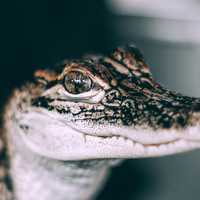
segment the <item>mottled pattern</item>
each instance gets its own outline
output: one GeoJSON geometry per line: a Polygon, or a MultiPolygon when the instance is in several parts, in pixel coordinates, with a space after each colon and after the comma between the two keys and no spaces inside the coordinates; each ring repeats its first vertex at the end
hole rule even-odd
{"type": "Polygon", "coordinates": [[[85,120],[92,124],[109,124],[151,128],[152,129],[156,129],[183,128],[194,123],[191,116],[196,112],[200,112],[200,100],[198,99],[187,97],[175,92],[172,92],[162,87],[154,81],[150,72],[149,68],[145,62],[143,56],[137,48],[133,46],[125,46],[127,47],[116,48],[109,56],[95,57],[68,62],[64,65],[58,67],[57,73],[54,74],[54,78],[50,78],[43,74],[39,74],[36,76],[47,80],[46,88],[50,88],[60,83],[62,84],[63,78],[67,73],[64,73],[69,69],[82,69],[90,72],[94,77],[98,77],[97,84],[103,82],[106,86],[105,90],[106,94],[104,99],[100,103],[88,106],[86,103],[77,102],[71,106],[70,102],[63,104],[61,99],[52,97],[52,96],[35,98],[33,100],[33,106],[43,107],[49,110],[55,110],[66,115],[69,115],[69,119],[74,122],[85,120]]]}
{"type": "Polygon", "coordinates": [[[12,183],[11,178],[9,172],[10,167],[9,166],[9,159],[7,149],[5,144],[5,140],[3,136],[2,130],[0,128],[0,200],[14,200],[12,190],[12,183]]]}

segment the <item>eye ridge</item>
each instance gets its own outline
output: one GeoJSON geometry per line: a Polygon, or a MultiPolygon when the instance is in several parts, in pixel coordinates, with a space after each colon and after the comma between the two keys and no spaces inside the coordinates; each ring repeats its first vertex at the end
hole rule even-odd
{"type": "Polygon", "coordinates": [[[92,79],[83,73],[79,71],[71,71],[67,73],[64,78],[64,86],[67,92],[71,93],[72,94],[80,94],[86,92],[87,92],[93,88],[93,83],[92,79]]]}

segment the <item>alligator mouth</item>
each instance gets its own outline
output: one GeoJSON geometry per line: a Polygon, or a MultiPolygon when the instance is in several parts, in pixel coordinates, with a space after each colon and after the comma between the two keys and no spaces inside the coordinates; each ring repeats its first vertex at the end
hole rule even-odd
{"type": "Polygon", "coordinates": [[[84,135],[85,140],[85,144],[91,143],[92,140],[98,140],[97,144],[98,143],[103,144],[113,147],[113,157],[111,154],[110,157],[113,158],[137,158],[152,157],[156,157],[168,155],[176,153],[179,153],[195,149],[200,147],[200,141],[196,141],[194,140],[181,138],[159,143],[141,143],[137,141],[132,140],[132,139],[121,136],[114,136],[106,137],[90,135],[86,135],[85,137],[84,135]],[[122,149],[120,153],[118,153],[122,155],[115,156],[114,150],[116,147],[116,150],[118,146],[120,150],[121,149],[122,149]]]}
{"type": "MultiPolygon", "coordinates": [[[[83,137],[86,146],[92,146],[102,144],[99,146],[107,146],[112,147],[108,158],[134,158],[155,157],[168,155],[176,153],[179,153],[195,149],[200,147],[200,138],[197,133],[198,129],[197,127],[189,127],[188,129],[182,130],[161,130],[153,132],[154,136],[158,139],[156,133],[164,136],[159,140],[154,140],[153,136],[151,140],[149,139],[145,141],[145,135],[143,138],[139,137],[139,139],[132,139],[135,138],[122,133],[122,129],[118,134],[104,135],[99,135],[89,134],[85,132],[75,129],[77,128],[69,127],[79,132],[83,137]],[[121,149],[115,153],[115,148],[121,149]],[[167,138],[166,134],[167,132],[167,138]],[[113,147],[113,152],[112,150],[113,147]]],[[[146,135],[147,136],[149,132],[150,138],[152,135],[150,129],[146,135]]],[[[143,134],[138,131],[137,134],[143,134]]],[[[102,154],[107,156],[106,152],[102,154]]],[[[100,158],[102,158],[100,154],[100,158]]]]}
{"type": "Polygon", "coordinates": [[[159,143],[155,142],[155,144],[152,140],[152,143],[142,143],[138,141],[130,139],[130,138],[122,136],[117,135],[109,136],[96,136],[83,133],[82,132],[83,136],[84,134],[85,142],[87,142],[87,138],[91,136],[93,137],[97,137],[101,140],[113,140],[111,141],[117,140],[121,142],[122,144],[125,143],[131,143],[131,141],[133,145],[136,144],[140,144],[145,147],[160,147],[162,145],[166,145],[175,144],[175,143],[180,141],[182,139],[176,139],[172,140],[159,143]]]}
{"type": "Polygon", "coordinates": [[[173,129],[169,130],[162,129],[158,130],[153,130],[149,129],[145,130],[141,129],[135,130],[134,128],[130,127],[115,127],[107,126],[109,127],[103,126],[99,126],[95,131],[95,128],[87,127],[83,125],[79,124],[79,129],[73,125],[69,123],[65,124],[75,131],[79,132],[81,134],[86,138],[92,136],[92,137],[96,137],[102,140],[112,140],[110,141],[118,140],[122,142],[131,142],[134,144],[140,144],[146,147],[154,146],[154,147],[162,145],[167,145],[175,143],[182,140],[199,141],[200,143],[200,138],[199,136],[195,138],[194,135],[190,137],[191,134],[187,134],[193,132],[193,127],[191,127],[185,130],[177,130],[173,129]],[[81,128],[84,127],[83,129],[81,128]]]}
{"type": "MultiPolygon", "coordinates": [[[[192,150],[200,147],[200,138],[198,133],[200,129],[199,127],[192,127],[180,131],[172,129],[173,130],[161,130],[157,131],[147,130],[142,132],[142,130],[135,130],[130,128],[120,127],[119,128],[111,127],[109,133],[109,127],[106,128],[107,134],[100,135],[96,131],[96,134],[90,134],[87,130],[83,131],[76,128],[76,129],[54,117],[41,112],[32,112],[31,114],[27,114],[24,120],[20,121],[17,125],[22,124],[26,125],[30,128],[24,130],[19,127],[23,140],[27,147],[34,152],[43,156],[54,159],[67,161],[72,160],[106,159],[121,159],[138,158],[162,156],[192,150]]],[[[98,126],[98,131],[102,133],[103,129],[98,126]]]]}

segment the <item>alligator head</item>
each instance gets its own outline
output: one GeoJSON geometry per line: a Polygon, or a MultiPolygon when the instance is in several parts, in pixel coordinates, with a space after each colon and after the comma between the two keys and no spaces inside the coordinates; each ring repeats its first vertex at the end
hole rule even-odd
{"type": "Polygon", "coordinates": [[[20,89],[15,91],[13,106],[15,112],[14,119],[19,129],[20,137],[30,149],[39,154],[52,158],[63,160],[78,160],[108,158],[131,158],[140,157],[159,156],[200,148],[200,99],[188,97],[166,89],[156,82],[153,78],[149,68],[145,62],[143,57],[139,50],[135,47],[131,46],[120,47],[116,49],[108,55],[102,56],[91,56],[77,60],[67,61],[58,66],[53,69],[40,70],[36,71],[33,82],[30,82],[20,89]]]}

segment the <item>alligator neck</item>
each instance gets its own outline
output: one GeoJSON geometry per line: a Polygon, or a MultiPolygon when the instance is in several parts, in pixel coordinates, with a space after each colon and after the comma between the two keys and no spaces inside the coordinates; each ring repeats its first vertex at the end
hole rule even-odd
{"type": "Polygon", "coordinates": [[[38,155],[30,151],[23,142],[24,141],[20,140],[16,133],[17,128],[13,127],[10,131],[9,136],[9,146],[12,146],[12,150],[10,147],[11,161],[11,173],[13,180],[14,189],[16,200],[36,200],[34,199],[43,200],[84,200],[91,199],[97,192],[101,187],[106,179],[108,171],[109,165],[109,161],[107,160],[76,161],[72,162],[66,161],[60,161],[46,158],[38,155]]]}

